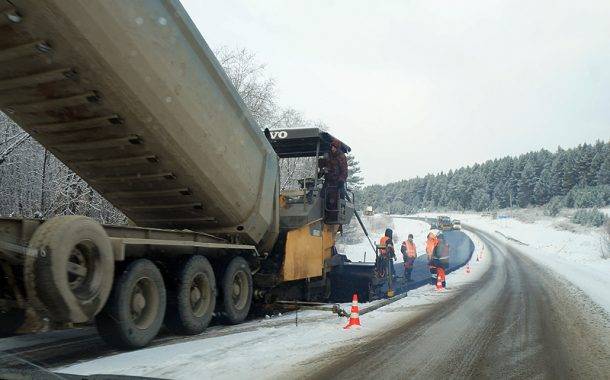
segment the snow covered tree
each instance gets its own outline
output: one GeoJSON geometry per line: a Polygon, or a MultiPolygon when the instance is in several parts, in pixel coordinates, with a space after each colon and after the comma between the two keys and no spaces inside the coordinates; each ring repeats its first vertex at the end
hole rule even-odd
{"type": "Polygon", "coordinates": [[[540,177],[536,183],[533,189],[532,200],[534,204],[538,205],[542,205],[546,203],[550,200],[550,189],[552,180],[551,175],[550,169],[546,168],[542,170],[540,177]]]}
{"type": "Polygon", "coordinates": [[[537,181],[535,175],[535,170],[532,162],[528,160],[525,164],[520,177],[518,185],[517,196],[517,202],[520,207],[525,207],[531,203],[533,197],[535,184],[537,181]]]}
{"type": "Polygon", "coordinates": [[[463,209],[480,210],[490,208],[497,209],[511,206],[544,205],[554,197],[556,203],[569,207],[575,204],[596,206],[610,203],[610,190],[606,191],[606,187],[599,185],[610,185],[610,143],[598,141],[595,145],[583,144],[575,148],[564,150],[560,146],[554,154],[544,149],[519,156],[490,160],[484,163],[451,171],[449,173],[429,174],[422,178],[416,178],[374,187],[375,191],[369,191],[369,187],[363,188],[363,194],[367,194],[369,204],[379,203],[387,205],[396,200],[404,201],[407,210],[436,209],[447,208],[456,210],[463,209]]]}
{"type": "Polygon", "coordinates": [[[215,54],[222,67],[246,105],[252,115],[261,128],[271,128],[273,123],[277,118],[276,92],[274,80],[268,76],[265,64],[259,62],[256,57],[256,54],[246,49],[230,49],[225,46],[215,51],[215,54]]]}
{"type": "Polygon", "coordinates": [[[599,185],[603,185],[610,184],[610,154],[607,153],[605,158],[603,162],[600,166],[600,168],[597,174],[597,182],[599,185]]]}
{"type": "Polygon", "coordinates": [[[576,174],[575,165],[572,155],[568,153],[563,169],[563,175],[561,178],[561,188],[562,194],[567,194],[571,188],[577,184],[577,178],[576,174]]]}
{"type": "Polygon", "coordinates": [[[490,206],[490,202],[489,195],[482,189],[476,189],[472,194],[471,203],[470,208],[476,211],[482,211],[488,209],[490,206]]]}
{"type": "Polygon", "coordinates": [[[360,176],[361,170],[358,160],[355,157],[353,153],[349,153],[346,155],[348,167],[348,173],[347,184],[349,188],[358,189],[361,187],[365,180],[360,176]]]}

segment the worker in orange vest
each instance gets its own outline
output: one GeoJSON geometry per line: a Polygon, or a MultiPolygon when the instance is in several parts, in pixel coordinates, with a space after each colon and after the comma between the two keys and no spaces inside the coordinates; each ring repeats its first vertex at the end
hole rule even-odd
{"type": "MultiPolygon", "coordinates": [[[[387,228],[384,235],[380,239],[379,245],[386,248],[379,248],[379,255],[377,258],[377,265],[378,271],[383,277],[386,273],[388,265],[388,260],[395,259],[394,247],[392,239],[393,232],[391,228],[387,228]]],[[[393,271],[393,265],[392,267],[392,273],[393,271]]]]}
{"type": "Polygon", "coordinates": [[[449,256],[449,247],[443,238],[435,235],[431,231],[428,235],[426,250],[428,257],[429,268],[431,273],[436,273],[437,280],[441,281],[443,288],[446,287],[446,283],[445,268],[448,264],[449,256]]]}
{"type": "Polygon", "coordinates": [[[404,276],[407,282],[412,282],[412,277],[413,265],[415,260],[417,256],[416,247],[415,243],[413,241],[413,235],[409,234],[407,240],[402,243],[401,247],[401,251],[403,255],[404,267],[404,276]]]}
{"type": "Polygon", "coordinates": [[[427,236],[426,247],[426,251],[428,259],[428,262],[431,263],[432,261],[432,257],[434,249],[438,243],[438,240],[433,232],[429,232],[427,236]]]}
{"type": "MultiPolygon", "coordinates": [[[[434,262],[434,252],[436,248],[439,243],[439,239],[437,237],[434,232],[431,231],[427,236],[426,247],[426,251],[428,263],[429,270],[431,274],[436,274],[437,278],[440,275],[437,267],[434,262]]],[[[444,270],[443,272],[443,278],[444,276],[444,270]]]]}

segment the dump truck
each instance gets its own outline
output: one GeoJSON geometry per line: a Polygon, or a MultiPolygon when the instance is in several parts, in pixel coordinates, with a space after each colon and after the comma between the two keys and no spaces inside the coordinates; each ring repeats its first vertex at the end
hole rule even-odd
{"type": "MultiPolygon", "coordinates": [[[[22,324],[27,311],[60,324],[95,323],[101,336],[108,344],[125,349],[146,346],[164,325],[177,334],[198,334],[205,329],[214,314],[228,323],[241,323],[248,315],[253,303],[279,300],[326,300],[366,288],[373,267],[357,268],[359,279],[350,280],[349,262],[333,246],[341,225],[348,223],[353,212],[353,197],[325,181],[321,173],[333,136],[316,128],[261,131],[199,32],[178,1],[36,0],[0,0],[0,109],[130,219],[128,225],[103,225],[85,216],[67,215],[44,219],[0,218],[0,333],[11,333],[22,324]],[[312,175],[301,179],[295,188],[280,189],[279,160],[301,159],[310,163],[312,175]]],[[[343,152],[351,148],[342,143],[343,152]]]]}

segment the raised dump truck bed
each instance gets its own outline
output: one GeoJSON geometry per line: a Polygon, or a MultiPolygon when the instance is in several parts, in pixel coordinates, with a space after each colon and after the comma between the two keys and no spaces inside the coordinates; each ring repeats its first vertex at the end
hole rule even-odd
{"type": "Polygon", "coordinates": [[[14,331],[23,320],[27,308],[58,323],[77,323],[95,320],[102,337],[113,346],[134,348],[148,344],[163,324],[179,334],[200,333],[207,325],[216,309],[232,324],[246,319],[253,295],[252,270],[257,270],[261,256],[272,249],[279,233],[279,170],[277,154],[254,121],[209,48],[178,1],[36,0],[0,1],[0,109],[125,214],[139,227],[105,226],[83,216],[59,216],[46,221],[0,218],[0,335],[14,331]]]}
{"type": "Polygon", "coordinates": [[[178,1],[15,0],[11,2],[0,0],[0,107],[15,121],[139,226],[170,228],[187,228],[237,236],[247,244],[257,244],[267,235],[271,242],[278,215],[272,206],[276,196],[278,164],[274,151],[251,117],[205,42],[178,1]]]}
{"type": "MultiPolygon", "coordinates": [[[[154,338],[163,324],[178,334],[200,334],[215,314],[234,324],[246,319],[253,299],[262,302],[277,299],[328,299],[332,289],[336,234],[342,224],[349,223],[354,204],[335,187],[318,178],[319,169],[328,170],[331,135],[316,129],[267,132],[269,141],[253,120],[196,28],[177,1],[44,0],[0,0],[0,108],[50,151],[124,213],[138,226],[106,226],[84,216],[71,215],[42,220],[0,218],[0,335],[16,331],[29,310],[56,323],[86,323],[94,320],[102,337],[111,345],[123,348],[143,347],[154,338]],[[301,179],[301,188],[279,192],[279,157],[313,157],[314,177],[301,179]]],[[[340,289],[349,294],[354,286],[348,278],[340,289]]],[[[349,147],[342,143],[340,150],[349,153],[349,147]]]]}

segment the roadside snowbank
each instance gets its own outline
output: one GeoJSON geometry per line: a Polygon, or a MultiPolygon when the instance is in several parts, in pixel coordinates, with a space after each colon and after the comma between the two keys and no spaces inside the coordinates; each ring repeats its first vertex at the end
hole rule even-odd
{"type": "MultiPolygon", "coordinates": [[[[463,268],[447,275],[448,291],[437,293],[432,285],[426,285],[409,292],[408,297],[361,316],[362,328],[345,330],[346,319],[336,317],[328,312],[314,311],[299,312],[299,326],[294,325],[294,313],[275,318],[250,322],[235,327],[247,327],[239,332],[219,337],[206,337],[205,332],[196,340],[124,353],[75,365],[57,370],[61,372],[82,375],[101,373],[181,379],[204,378],[226,379],[245,378],[294,378],[304,375],[319,363],[319,358],[324,355],[331,355],[342,347],[359,343],[372,337],[392,324],[415,317],[429,305],[450,297],[466,284],[476,281],[489,266],[490,259],[486,258],[480,262],[476,262],[476,256],[483,251],[483,245],[477,237],[469,234],[475,245],[475,250],[471,262],[472,270],[468,275],[463,268]]],[[[404,236],[410,232],[416,234],[416,241],[421,240],[425,223],[403,219],[397,220],[398,227],[404,230],[404,236]]]]}
{"type": "MultiPolygon", "coordinates": [[[[505,241],[529,256],[538,263],[547,267],[560,275],[580,289],[603,308],[610,313],[610,260],[601,258],[601,229],[576,227],[571,230],[566,230],[569,222],[563,218],[557,218],[545,217],[528,223],[507,217],[500,219],[493,219],[489,216],[483,216],[476,214],[448,214],[453,218],[459,218],[465,225],[469,225],[499,237],[504,237],[505,241]]],[[[436,216],[436,214],[419,214],[423,216],[436,216]]]]}

